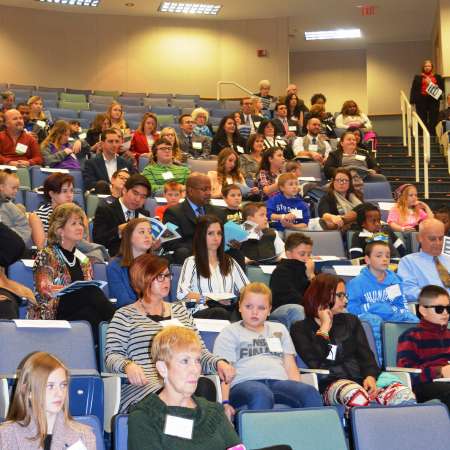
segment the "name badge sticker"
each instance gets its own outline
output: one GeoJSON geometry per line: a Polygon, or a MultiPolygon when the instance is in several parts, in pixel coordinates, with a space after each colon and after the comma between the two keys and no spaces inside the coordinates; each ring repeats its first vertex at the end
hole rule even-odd
{"type": "Polygon", "coordinates": [[[41,120],[39,120],[35,123],[41,128],[45,128],[46,126],[46,122],[41,120]]]}
{"type": "Polygon", "coordinates": [[[359,154],[355,155],[355,159],[359,161],[364,161],[366,160],[366,156],[362,155],[357,155],[359,154]]]}
{"type": "Polygon", "coordinates": [[[288,131],[292,132],[296,132],[297,131],[297,127],[293,125],[289,126],[288,127],[288,131]]]}
{"type": "Polygon", "coordinates": [[[24,155],[27,151],[28,147],[27,145],[21,143],[17,143],[15,150],[16,154],[20,155],[24,155]]]}
{"type": "Polygon", "coordinates": [[[244,150],[242,146],[238,146],[236,147],[238,152],[240,153],[244,153],[244,150]]]}
{"type": "Polygon", "coordinates": [[[167,172],[162,173],[162,176],[164,180],[169,180],[174,178],[174,176],[172,172],[171,171],[167,171],[167,172]]]}
{"type": "Polygon", "coordinates": [[[89,258],[77,248],[74,253],[74,255],[79,261],[83,263],[84,262],[89,258]]]}
{"type": "Polygon", "coordinates": [[[277,337],[271,337],[265,339],[270,352],[275,353],[283,353],[283,351],[280,339],[277,337]]]}
{"type": "Polygon", "coordinates": [[[87,450],[86,446],[85,446],[81,440],[76,441],[74,444],[67,447],[66,446],[66,450],[87,450]]]}
{"type": "Polygon", "coordinates": [[[326,359],[334,361],[336,357],[337,349],[337,345],[331,344],[330,345],[330,351],[326,359]]]}
{"type": "Polygon", "coordinates": [[[202,143],[200,142],[192,142],[192,148],[197,150],[201,150],[202,148],[202,143]]]}
{"type": "Polygon", "coordinates": [[[318,151],[318,145],[316,144],[310,144],[308,148],[309,151],[318,151]]]}
{"type": "Polygon", "coordinates": [[[386,289],[386,293],[389,299],[389,300],[393,300],[398,297],[401,296],[401,291],[399,283],[394,285],[388,286],[386,289]]]}
{"type": "Polygon", "coordinates": [[[166,418],[164,430],[164,434],[182,438],[187,439],[192,439],[193,425],[194,424],[193,420],[175,416],[171,415],[167,415],[166,418]]]}

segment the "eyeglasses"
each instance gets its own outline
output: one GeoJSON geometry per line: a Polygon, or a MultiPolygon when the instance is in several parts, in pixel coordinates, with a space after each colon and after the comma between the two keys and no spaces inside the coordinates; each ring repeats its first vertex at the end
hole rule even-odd
{"type": "Polygon", "coordinates": [[[166,279],[171,280],[172,278],[172,273],[168,272],[169,273],[161,273],[159,274],[155,277],[156,281],[160,282],[164,282],[166,279]]]}
{"type": "Polygon", "coordinates": [[[340,179],[335,179],[334,181],[340,184],[347,184],[351,181],[349,179],[345,178],[346,179],[342,178],[338,178],[340,179]]]}
{"type": "Polygon", "coordinates": [[[443,305],[420,305],[423,306],[425,308],[429,309],[434,308],[435,312],[438,314],[443,314],[445,310],[450,316],[450,305],[445,306],[443,305]]]}
{"type": "Polygon", "coordinates": [[[335,296],[340,299],[348,299],[348,295],[344,292],[336,292],[335,296]]]}

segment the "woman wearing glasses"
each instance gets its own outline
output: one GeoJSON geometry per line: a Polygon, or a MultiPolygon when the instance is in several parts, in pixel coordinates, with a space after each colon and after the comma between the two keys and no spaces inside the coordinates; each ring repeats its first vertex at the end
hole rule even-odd
{"type": "Polygon", "coordinates": [[[378,173],[380,169],[378,164],[370,153],[358,147],[354,133],[351,131],[347,131],[342,134],[337,149],[329,154],[324,166],[324,173],[327,178],[332,178],[337,168],[342,167],[349,169],[356,169],[361,175],[365,181],[386,181],[386,178],[382,175],[378,173]]]}
{"type": "Polygon", "coordinates": [[[320,200],[318,207],[318,212],[323,221],[325,228],[329,230],[339,229],[340,230],[347,230],[356,220],[357,214],[353,209],[362,203],[362,199],[361,194],[356,192],[353,185],[351,173],[346,168],[338,168],[335,172],[330,184],[327,192],[320,200]]]}
{"type": "MultiPolygon", "coordinates": [[[[136,258],[130,268],[131,285],[138,298],[134,303],[117,310],[109,326],[106,339],[105,360],[106,366],[111,372],[126,374],[129,383],[122,386],[120,412],[127,412],[129,408],[150,394],[159,392],[163,386],[149,352],[154,336],[168,324],[178,324],[192,329],[198,333],[193,320],[183,303],[169,303],[164,300],[168,295],[170,290],[171,273],[170,273],[167,259],[145,254],[136,258]]],[[[229,383],[234,376],[235,370],[224,360],[216,357],[209,353],[202,342],[201,359],[202,373],[211,373],[217,372],[222,380],[229,383]]],[[[209,381],[203,378],[198,384],[196,395],[204,396],[210,400],[215,401],[215,390],[209,381]]]]}
{"type": "Polygon", "coordinates": [[[382,373],[369,346],[362,324],[356,316],[346,313],[347,297],[344,280],[334,275],[321,273],[312,280],[303,297],[303,303],[306,319],[295,323],[291,326],[291,334],[297,353],[310,368],[329,370],[329,375],[319,378],[319,389],[323,396],[325,405],[345,405],[347,414],[353,406],[366,406],[373,402],[384,405],[415,403],[414,394],[393,375],[382,373]]]}

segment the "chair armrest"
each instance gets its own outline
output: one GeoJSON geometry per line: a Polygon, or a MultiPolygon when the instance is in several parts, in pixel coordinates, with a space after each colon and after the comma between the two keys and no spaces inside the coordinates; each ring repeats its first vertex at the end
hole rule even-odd
{"type": "Polygon", "coordinates": [[[303,368],[299,368],[300,373],[313,373],[321,375],[329,375],[330,371],[326,369],[319,369],[303,368]]]}
{"type": "Polygon", "coordinates": [[[433,382],[450,382],[450,378],[435,378],[437,379],[433,379],[433,382]]]}
{"type": "Polygon", "coordinates": [[[422,370],[417,368],[396,367],[386,367],[386,371],[391,372],[405,372],[414,374],[418,374],[422,373],[422,370]]]}
{"type": "Polygon", "coordinates": [[[119,411],[121,396],[121,380],[119,375],[111,374],[113,376],[110,376],[103,378],[104,392],[104,431],[107,433],[111,433],[112,429],[112,419],[119,411]]]}
{"type": "Polygon", "coordinates": [[[122,373],[105,372],[101,372],[101,377],[105,378],[112,377],[127,378],[127,375],[122,373]]]}

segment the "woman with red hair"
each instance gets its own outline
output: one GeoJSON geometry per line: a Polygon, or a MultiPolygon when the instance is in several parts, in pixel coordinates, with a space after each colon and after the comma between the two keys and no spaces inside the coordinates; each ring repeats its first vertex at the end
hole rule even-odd
{"type": "Polygon", "coordinates": [[[408,403],[415,403],[415,395],[392,374],[382,373],[369,346],[363,327],[358,317],[346,312],[347,296],[344,280],[334,275],[321,273],[312,280],[304,295],[303,302],[306,319],[295,323],[291,326],[291,335],[298,354],[310,368],[329,370],[329,375],[319,380],[319,389],[323,396],[325,405],[343,404],[348,412],[352,406],[367,406],[372,401],[382,405],[388,405],[408,403]]]}

